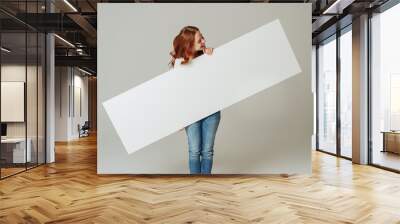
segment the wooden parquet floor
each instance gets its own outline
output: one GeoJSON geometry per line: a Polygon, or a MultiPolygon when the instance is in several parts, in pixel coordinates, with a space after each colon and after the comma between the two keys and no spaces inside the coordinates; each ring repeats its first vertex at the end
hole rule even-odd
{"type": "Polygon", "coordinates": [[[318,152],[313,152],[313,172],[312,176],[302,175],[272,175],[258,176],[236,175],[206,177],[120,175],[100,176],[96,175],[96,140],[94,136],[77,141],[56,145],[56,163],[42,166],[0,181],[0,223],[174,223],[357,223],[366,223],[377,224],[400,223],[400,175],[368,166],[353,165],[350,161],[338,158],[318,152]]]}

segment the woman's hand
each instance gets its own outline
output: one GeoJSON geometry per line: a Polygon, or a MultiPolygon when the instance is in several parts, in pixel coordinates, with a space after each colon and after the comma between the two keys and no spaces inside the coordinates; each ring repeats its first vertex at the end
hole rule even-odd
{"type": "Polygon", "coordinates": [[[203,52],[208,55],[211,55],[213,52],[213,48],[204,48],[203,52]]]}

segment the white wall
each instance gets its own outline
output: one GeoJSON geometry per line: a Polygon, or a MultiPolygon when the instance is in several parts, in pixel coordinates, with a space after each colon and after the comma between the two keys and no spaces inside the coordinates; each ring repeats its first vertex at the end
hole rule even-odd
{"type": "MultiPolygon", "coordinates": [[[[29,66],[25,67],[25,65],[11,64],[1,65],[1,81],[6,81],[4,82],[11,81],[26,82],[26,73],[28,77],[29,87],[36,86],[36,79],[32,76],[36,76],[36,66],[29,66]]],[[[27,100],[28,114],[27,112],[28,126],[28,136],[35,131],[36,136],[36,113],[32,113],[33,111],[36,112],[36,106],[37,108],[36,99],[36,88],[27,88],[28,93],[27,94],[28,99],[27,100]]],[[[8,137],[25,137],[25,122],[7,122],[7,133],[8,137]]],[[[6,110],[8,108],[2,108],[2,110],[6,110]]]]}
{"type": "Polygon", "coordinates": [[[88,77],[86,76],[82,76],[83,73],[75,69],[74,73],[74,80],[73,84],[74,88],[74,92],[72,97],[75,101],[71,104],[74,104],[74,107],[72,109],[72,114],[71,125],[72,129],[71,132],[72,138],[78,138],[79,134],[77,128],[78,124],[83,125],[85,121],[88,121],[88,77]]]}
{"type": "Polygon", "coordinates": [[[88,77],[75,68],[69,67],[56,67],[55,88],[55,141],[67,141],[79,138],[78,137],[78,124],[83,125],[84,122],[88,120],[88,77]],[[81,114],[77,106],[81,105],[81,114]]]}

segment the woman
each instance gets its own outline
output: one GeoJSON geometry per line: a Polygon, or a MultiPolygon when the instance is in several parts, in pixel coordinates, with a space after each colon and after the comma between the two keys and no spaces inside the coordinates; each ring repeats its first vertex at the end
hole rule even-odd
{"type": "MultiPolygon", "coordinates": [[[[186,127],[185,128],[188,137],[189,153],[189,168],[191,174],[210,174],[212,169],[214,149],[214,142],[217,129],[220,121],[221,113],[218,111],[186,127]]],[[[171,53],[172,59],[170,63],[173,67],[176,65],[183,65],[190,63],[190,61],[204,53],[208,55],[212,55],[213,49],[205,47],[205,40],[197,27],[191,26],[185,26],[174,39],[173,44],[173,50],[171,53]]]]}

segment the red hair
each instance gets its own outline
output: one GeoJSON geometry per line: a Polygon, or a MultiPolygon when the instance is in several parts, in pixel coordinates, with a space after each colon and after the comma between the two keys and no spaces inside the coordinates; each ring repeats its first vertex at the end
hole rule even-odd
{"type": "Polygon", "coordinates": [[[183,58],[182,64],[185,64],[189,62],[190,58],[194,58],[202,54],[203,53],[202,51],[196,52],[194,50],[195,35],[199,30],[197,27],[193,26],[187,26],[183,28],[182,28],[179,34],[174,38],[173,43],[173,51],[169,53],[172,57],[170,63],[173,67],[175,63],[175,59],[179,58],[183,58]]]}

